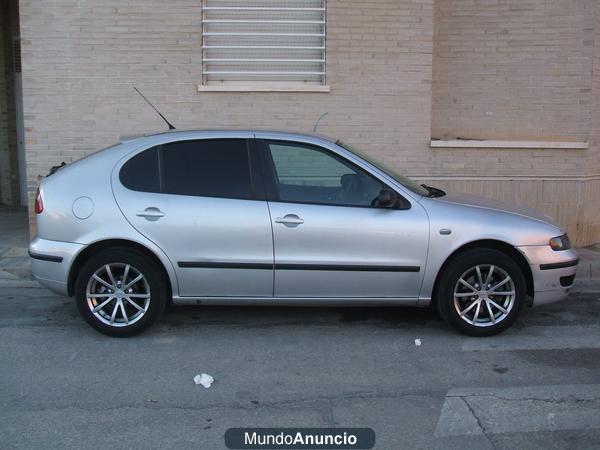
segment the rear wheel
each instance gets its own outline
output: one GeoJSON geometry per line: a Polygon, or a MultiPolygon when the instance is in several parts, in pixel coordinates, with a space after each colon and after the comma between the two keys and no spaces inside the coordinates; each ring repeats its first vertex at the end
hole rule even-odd
{"type": "Polygon", "coordinates": [[[437,302],[438,310],[445,321],[462,333],[474,336],[489,336],[502,332],[514,323],[525,302],[526,286],[524,275],[516,262],[504,253],[491,249],[472,249],[458,256],[449,264],[440,279],[437,302]]]}
{"type": "Polygon", "coordinates": [[[168,293],[163,275],[157,266],[144,255],[137,251],[125,248],[116,248],[103,251],[86,262],[78,274],[75,287],[76,301],[80,314],[93,328],[109,336],[122,337],[138,334],[147,328],[158,319],[164,310],[168,293]]]}

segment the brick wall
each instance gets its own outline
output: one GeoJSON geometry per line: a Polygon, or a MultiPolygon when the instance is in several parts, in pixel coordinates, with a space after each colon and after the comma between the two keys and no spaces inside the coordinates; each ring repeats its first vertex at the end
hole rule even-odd
{"type": "Polygon", "coordinates": [[[434,98],[433,106],[432,133],[434,137],[458,137],[482,139],[557,139],[586,140],[589,135],[591,79],[594,44],[594,17],[595,0],[551,1],[539,0],[445,0],[436,2],[435,19],[434,98]]]}
{"type": "Polygon", "coordinates": [[[554,1],[534,0],[439,0],[435,4],[432,111],[432,138],[451,138],[523,140],[566,140],[591,142],[589,150],[519,149],[435,149],[428,175],[421,178],[450,188],[524,204],[541,210],[555,217],[571,234],[578,246],[600,241],[600,210],[598,203],[600,184],[600,70],[599,35],[600,5],[595,0],[554,1]]]}
{"type": "Polygon", "coordinates": [[[595,57],[594,55],[593,73],[591,119],[591,136],[590,140],[591,146],[589,151],[588,164],[588,168],[589,180],[586,184],[585,190],[588,194],[589,201],[585,205],[584,217],[580,220],[593,230],[588,242],[600,242],[600,2],[596,2],[594,16],[595,20],[594,25],[594,31],[595,35],[594,44],[595,57]]]}
{"type": "Polygon", "coordinates": [[[116,141],[120,135],[164,129],[164,125],[131,88],[136,84],[178,128],[235,127],[261,127],[310,131],[321,113],[330,112],[318,129],[321,133],[335,135],[372,151],[397,164],[426,167],[419,155],[430,152],[428,146],[430,128],[433,0],[355,1],[329,0],[328,5],[328,75],[331,93],[197,93],[196,88],[200,80],[200,0],[161,1],[83,0],[40,4],[33,0],[21,0],[21,21],[26,139],[30,195],[35,191],[39,176],[61,160],[70,161],[116,141]]]}

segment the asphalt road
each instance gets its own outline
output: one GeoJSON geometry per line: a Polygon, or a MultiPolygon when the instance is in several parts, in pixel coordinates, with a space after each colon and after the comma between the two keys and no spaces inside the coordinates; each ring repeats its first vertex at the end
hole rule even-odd
{"type": "Polygon", "coordinates": [[[117,339],[102,336],[82,322],[71,299],[58,297],[30,282],[0,284],[0,448],[44,447],[111,448],[224,448],[223,434],[228,427],[371,427],[376,431],[377,449],[414,448],[600,448],[600,294],[580,293],[561,304],[526,311],[513,329],[500,336],[485,339],[469,338],[454,333],[433,313],[417,309],[348,309],[201,307],[176,308],[146,334],[135,338],[117,339]],[[193,376],[203,372],[213,375],[215,382],[209,390],[194,384],[193,376]]]}

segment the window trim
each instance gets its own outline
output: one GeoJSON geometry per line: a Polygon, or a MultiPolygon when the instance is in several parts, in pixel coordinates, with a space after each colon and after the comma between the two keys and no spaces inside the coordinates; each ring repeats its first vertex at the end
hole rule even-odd
{"type": "Polygon", "coordinates": [[[241,83],[231,84],[226,83],[220,84],[197,84],[197,91],[205,93],[216,92],[279,92],[320,93],[329,93],[331,89],[329,85],[311,85],[307,84],[289,85],[285,85],[281,82],[274,81],[272,82],[266,82],[258,84],[245,84],[241,83]]]}
{"type": "Polygon", "coordinates": [[[294,141],[282,139],[257,138],[256,140],[258,149],[265,188],[267,201],[290,204],[298,204],[328,206],[335,207],[364,208],[384,210],[406,210],[411,209],[412,204],[406,197],[406,196],[388,183],[354,162],[331,150],[315,144],[298,141],[294,141]],[[396,193],[406,207],[387,207],[367,205],[356,205],[337,203],[337,204],[318,202],[298,201],[282,200],[279,195],[276,168],[269,149],[269,143],[278,143],[312,148],[328,155],[345,165],[364,174],[381,183],[382,189],[386,188],[396,193]]]}
{"type": "Polygon", "coordinates": [[[430,144],[431,148],[445,149],[460,148],[462,149],[467,148],[476,150],[479,149],[546,149],[550,150],[554,149],[585,150],[589,148],[589,143],[585,141],[566,141],[532,140],[505,140],[483,139],[479,140],[475,139],[452,139],[448,140],[438,139],[431,139],[430,144]]]}
{"type": "Polygon", "coordinates": [[[129,191],[134,192],[157,195],[164,195],[199,198],[215,198],[252,201],[266,201],[261,172],[257,166],[252,143],[253,138],[237,137],[211,137],[205,138],[177,140],[158,144],[142,149],[127,157],[120,165],[117,177],[121,186],[129,191]],[[230,140],[244,141],[248,158],[248,168],[250,176],[250,182],[251,188],[250,197],[237,197],[227,196],[205,195],[182,194],[165,192],[164,173],[164,162],[163,155],[164,147],[172,144],[217,141],[232,141],[230,140]],[[121,178],[121,174],[126,164],[134,158],[147,151],[155,151],[157,159],[159,182],[159,191],[141,191],[132,189],[125,184],[121,178]]]}

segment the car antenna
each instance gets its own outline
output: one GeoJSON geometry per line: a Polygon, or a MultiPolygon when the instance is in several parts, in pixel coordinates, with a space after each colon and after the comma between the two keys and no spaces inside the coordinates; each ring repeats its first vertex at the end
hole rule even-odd
{"type": "Polygon", "coordinates": [[[321,120],[330,113],[326,112],[319,117],[315,123],[313,130],[314,133],[316,133],[321,120]]]}
{"type": "Polygon", "coordinates": [[[176,129],[160,112],[140,91],[134,86],[134,90],[152,107],[161,118],[165,121],[169,128],[169,130],[174,130],[176,129]]]}

